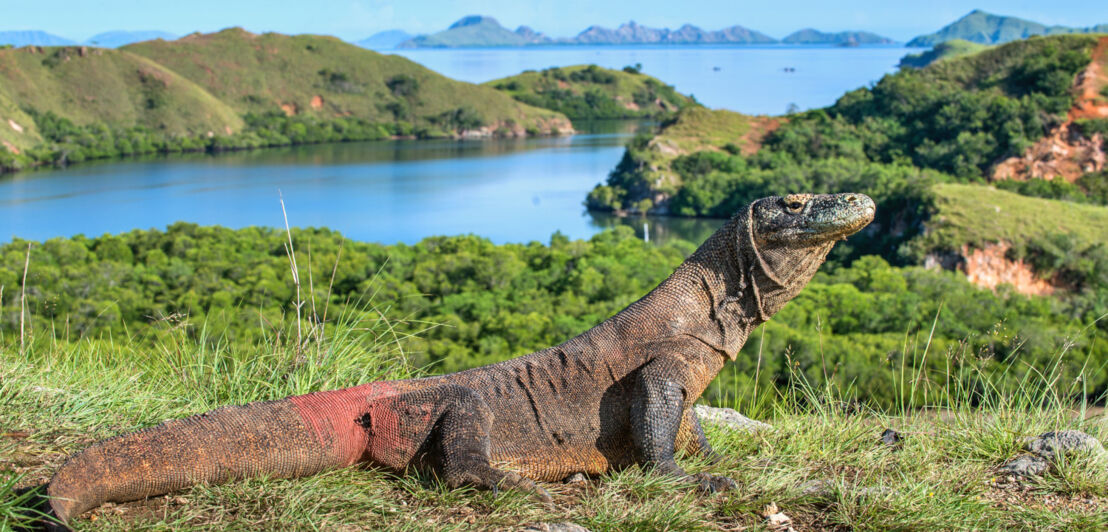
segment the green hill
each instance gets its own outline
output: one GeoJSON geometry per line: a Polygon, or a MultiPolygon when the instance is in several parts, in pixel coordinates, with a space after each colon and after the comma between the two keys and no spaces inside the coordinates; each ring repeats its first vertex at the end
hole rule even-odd
{"type": "Polygon", "coordinates": [[[652,117],[667,115],[693,103],[693,101],[657,79],[641,73],[637,67],[626,67],[621,71],[602,68],[595,65],[579,65],[566,67],[555,67],[536,72],[530,71],[517,75],[490,81],[484,84],[506,93],[517,100],[530,105],[560,112],[572,119],[606,119],[652,117]]]}
{"type": "Polygon", "coordinates": [[[0,125],[0,172],[49,163],[61,164],[125,155],[187,151],[213,151],[323,142],[387,139],[391,137],[518,136],[572,132],[572,124],[560,113],[526,105],[492,88],[452,80],[401,57],[382,55],[330,37],[254,34],[235,28],[212,34],[194,34],[175,41],[158,40],[134,44],[119,50],[82,47],[0,49],[0,125]]]}
{"type": "Polygon", "coordinates": [[[981,44],[959,39],[954,39],[937,43],[931,50],[914,54],[908,54],[901,59],[897,67],[923,68],[937,61],[976,53],[989,47],[989,45],[981,44]]]}
{"type": "Polygon", "coordinates": [[[331,37],[306,35],[290,36],[273,33],[254,35],[237,27],[212,34],[193,34],[173,42],[153,41],[125,46],[124,50],[150,58],[200,85],[240,113],[264,113],[283,110],[287,114],[331,118],[352,116],[372,121],[390,122],[433,123],[445,129],[458,121],[456,114],[472,122],[465,129],[512,129],[521,134],[526,129],[548,133],[568,126],[560,115],[524,105],[490,88],[452,80],[399,56],[383,55],[331,37]]]}
{"type": "Polygon", "coordinates": [[[1081,33],[1108,33],[1108,23],[1085,28],[1074,28],[1062,26],[1048,26],[1040,23],[1009,16],[996,15],[979,10],[975,10],[934,33],[915,37],[906,44],[910,47],[931,47],[943,42],[958,39],[983,44],[1001,44],[1034,36],[1081,33]]]}
{"type": "Polygon", "coordinates": [[[1046,241],[1062,233],[1072,240],[1073,247],[1082,250],[1108,242],[1108,207],[1025,196],[991,187],[951,183],[938,185],[933,188],[933,214],[928,224],[929,231],[918,245],[925,249],[938,249],[953,250],[964,244],[975,246],[1004,241],[1020,246],[1030,243],[1046,241]]]}
{"type": "Polygon", "coordinates": [[[476,15],[471,15],[458,20],[447,29],[430,35],[421,35],[400,43],[398,48],[435,48],[519,46],[549,42],[548,38],[522,27],[514,32],[502,27],[497,20],[491,17],[476,15]]]}
{"type": "Polygon", "coordinates": [[[227,134],[241,130],[244,124],[238,113],[195,84],[149,59],[123,51],[83,47],[59,47],[55,48],[26,47],[17,49],[0,50],[0,96],[24,110],[31,109],[37,113],[54,113],[80,125],[103,124],[111,128],[141,126],[170,135],[201,135],[209,132],[227,134]]]}

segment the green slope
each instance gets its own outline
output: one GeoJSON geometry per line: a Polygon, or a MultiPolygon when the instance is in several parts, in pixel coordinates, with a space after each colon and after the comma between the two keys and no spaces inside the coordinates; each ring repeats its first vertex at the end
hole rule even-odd
{"type": "Polygon", "coordinates": [[[306,35],[290,36],[272,33],[257,35],[235,28],[211,34],[194,34],[172,42],[154,41],[125,46],[124,50],[150,58],[200,85],[240,113],[264,113],[284,110],[287,114],[334,118],[351,116],[372,121],[434,122],[444,126],[464,108],[469,121],[493,129],[505,127],[549,132],[570,127],[561,115],[522,104],[493,89],[449,79],[402,57],[378,54],[332,37],[306,35]]]}
{"type": "Polygon", "coordinates": [[[961,39],[954,39],[936,44],[931,50],[919,53],[905,55],[897,65],[901,68],[907,67],[922,68],[941,60],[968,55],[987,49],[989,45],[971,42],[961,39]]]}
{"type": "Polygon", "coordinates": [[[42,138],[38,132],[33,119],[21,109],[0,90],[0,154],[7,152],[21,152],[42,142],[42,138]]]}
{"type": "Polygon", "coordinates": [[[635,67],[628,67],[621,71],[602,68],[595,65],[578,65],[566,67],[556,67],[538,71],[529,71],[517,75],[490,81],[484,84],[508,94],[516,100],[535,106],[560,112],[572,119],[602,119],[654,117],[670,114],[694,102],[690,98],[679,93],[670,86],[653,77],[640,73],[635,67]]]}
{"type": "Polygon", "coordinates": [[[963,244],[979,245],[1004,241],[1020,246],[1024,243],[1048,239],[1057,234],[1065,234],[1073,240],[1075,248],[1082,249],[1108,242],[1108,207],[1023,196],[1015,193],[984,186],[957,184],[942,184],[934,187],[934,213],[928,223],[928,232],[919,245],[929,249],[955,250],[963,244]]]}
{"type": "Polygon", "coordinates": [[[127,52],[108,49],[80,47],[25,48],[0,50],[0,102],[7,100],[10,106],[42,113],[51,112],[69,119],[78,124],[103,124],[115,128],[142,126],[169,135],[203,135],[209,132],[227,134],[241,129],[244,123],[238,113],[189,80],[150,60],[127,52]]]}

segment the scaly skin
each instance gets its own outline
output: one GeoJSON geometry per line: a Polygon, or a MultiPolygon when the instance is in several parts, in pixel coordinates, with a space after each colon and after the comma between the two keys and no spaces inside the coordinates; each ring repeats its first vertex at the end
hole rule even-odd
{"type": "Polygon", "coordinates": [[[559,345],[504,362],[448,375],[414,380],[382,382],[217,410],[102,441],[66,461],[48,485],[51,512],[62,523],[103,503],[129,501],[170,492],[199,482],[218,483],[264,474],[273,477],[299,477],[326,469],[364,463],[400,470],[416,466],[434,468],[449,485],[523,489],[550,498],[534,481],[557,481],[575,473],[600,474],[612,468],[640,464],[695,483],[706,492],[735,486],[731,479],[705,474],[688,476],[673,459],[678,451],[714,456],[691,407],[728,359],[734,359],[752,330],[772,316],[808,283],[834,244],[872,221],[875,204],[863,194],[773,196],[754,202],[713,235],[668,278],[640,300],[586,332],[559,345]]]}

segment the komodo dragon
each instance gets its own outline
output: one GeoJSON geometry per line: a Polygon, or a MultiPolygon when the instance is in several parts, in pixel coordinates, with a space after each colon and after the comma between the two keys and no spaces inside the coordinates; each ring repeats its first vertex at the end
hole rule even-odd
{"type": "Polygon", "coordinates": [[[714,455],[691,407],[728,359],[734,359],[752,330],[779,310],[807,284],[835,243],[870,223],[876,210],[873,201],[863,194],[797,195],[759,199],[736,214],[654,290],[612,317],[565,343],[500,363],[443,376],[383,382],[219,409],[98,442],[63,463],[47,486],[50,512],[61,524],[105,502],[123,502],[163,494],[198,483],[219,483],[261,475],[289,478],[362,463],[403,471],[409,467],[432,467],[450,487],[469,485],[484,489],[511,488],[532,491],[548,502],[550,496],[534,481],[557,481],[576,473],[599,474],[616,467],[639,463],[713,491],[735,487],[732,479],[707,474],[689,475],[674,461],[675,451],[714,455]]]}

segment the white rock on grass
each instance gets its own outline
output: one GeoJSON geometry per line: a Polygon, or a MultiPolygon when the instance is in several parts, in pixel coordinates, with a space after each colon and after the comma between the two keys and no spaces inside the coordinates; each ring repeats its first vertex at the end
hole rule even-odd
{"type": "Polygon", "coordinates": [[[523,529],[523,532],[591,532],[586,528],[571,522],[558,522],[556,523],[543,523],[535,524],[523,529]]]}
{"type": "Polygon", "coordinates": [[[763,430],[772,430],[772,426],[765,423],[747,418],[733,409],[712,407],[705,405],[695,405],[694,410],[700,420],[721,425],[730,429],[753,433],[763,430]]]}

